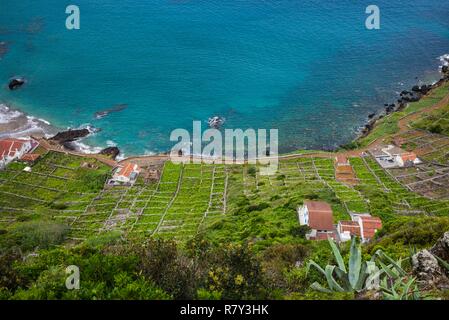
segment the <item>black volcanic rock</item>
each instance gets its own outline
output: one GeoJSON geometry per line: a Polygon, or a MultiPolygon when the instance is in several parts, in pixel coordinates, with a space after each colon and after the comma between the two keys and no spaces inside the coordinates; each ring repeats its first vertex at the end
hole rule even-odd
{"type": "Polygon", "coordinates": [[[22,86],[25,82],[25,80],[20,78],[15,78],[10,81],[8,86],[10,90],[14,90],[17,89],[22,86]]]}
{"type": "Polygon", "coordinates": [[[431,90],[432,86],[430,85],[423,85],[422,87],[421,85],[420,92],[425,95],[426,94],[431,90]]]}
{"type": "Polygon", "coordinates": [[[386,113],[389,114],[393,112],[395,107],[394,103],[393,105],[389,105],[386,109],[386,113]]]}
{"type": "Polygon", "coordinates": [[[448,73],[449,71],[449,66],[446,65],[442,67],[442,72],[444,73],[448,73]]]}
{"type": "Polygon", "coordinates": [[[412,87],[412,91],[415,92],[420,92],[420,87],[417,85],[416,85],[412,87]]]}
{"type": "Polygon", "coordinates": [[[375,118],[373,117],[377,114],[374,113],[372,113],[368,115],[369,120],[370,119],[375,118]]]}
{"type": "Polygon", "coordinates": [[[115,147],[107,147],[99,152],[99,154],[105,155],[110,157],[115,160],[116,158],[120,153],[120,152],[119,148],[115,147]]]}
{"type": "Polygon", "coordinates": [[[63,144],[77,140],[77,139],[85,137],[91,133],[88,129],[77,129],[75,130],[70,130],[57,133],[56,135],[49,139],[50,140],[58,142],[58,143],[63,144]]]}

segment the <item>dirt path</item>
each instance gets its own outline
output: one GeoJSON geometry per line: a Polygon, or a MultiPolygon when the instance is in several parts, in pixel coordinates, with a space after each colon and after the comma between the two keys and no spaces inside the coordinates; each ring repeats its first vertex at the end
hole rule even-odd
{"type": "Polygon", "coordinates": [[[382,144],[385,138],[392,137],[405,133],[411,129],[410,123],[418,119],[421,115],[425,113],[429,113],[433,111],[446,106],[449,102],[449,94],[442,99],[438,102],[430,106],[417,111],[411,113],[403,117],[398,121],[398,125],[399,131],[393,134],[383,136],[378,138],[365,147],[356,150],[352,150],[344,152],[338,153],[347,157],[359,157],[363,152],[367,152],[368,150],[376,147],[382,144]]]}
{"type": "Polygon", "coordinates": [[[415,112],[409,114],[402,118],[398,121],[399,133],[402,133],[410,129],[410,128],[409,124],[414,121],[418,119],[421,114],[426,113],[430,113],[435,110],[442,108],[449,104],[449,94],[437,103],[433,105],[415,112]]]}

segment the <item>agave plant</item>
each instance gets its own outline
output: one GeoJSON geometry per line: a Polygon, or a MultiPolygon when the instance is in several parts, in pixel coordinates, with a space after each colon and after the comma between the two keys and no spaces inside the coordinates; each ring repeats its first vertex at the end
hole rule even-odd
{"type": "Polygon", "coordinates": [[[416,283],[416,278],[401,277],[394,280],[384,277],[381,282],[380,287],[384,298],[388,300],[421,300],[421,294],[418,287],[416,283]]]}
{"type": "Polygon", "coordinates": [[[390,257],[381,250],[377,250],[374,255],[375,261],[379,264],[381,268],[378,277],[385,273],[390,278],[395,280],[402,277],[406,277],[407,273],[402,267],[402,263],[404,259],[400,259],[396,261],[390,257]]]}
{"type": "Polygon", "coordinates": [[[433,255],[438,261],[442,267],[444,267],[449,273],[449,263],[444,260],[438,256],[434,254],[433,255]]]}
{"type": "Polygon", "coordinates": [[[355,236],[352,240],[350,251],[349,264],[347,269],[339,249],[333,239],[329,239],[329,243],[338,266],[332,265],[327,265],[324,269],[312,260],[309,261],[307,267],[307,274],[312,266],[324,275],[327,281],[327,288],[319,283],[315,282],[311,285],[311,288],[323,292],[331,293],[332,292],[359,292],[365,289],[368,276],[375,268],[375,262],[371,261],[362,262],[362,254],[360,245],[358,245],[355,236]]]}
{"type": "Polygon", "coordinates": [[[390,300],[418,300],[422,299],[420,291],[416,282],[416,278],[408,276],[406,271],[403,269],[402,264],[403,258],[396,261],[379,249],[375,254],[376,261],[380,266],[381,268],[376,276],[381,278],[379,289],[380,289],[385,299],[390,300]]]}

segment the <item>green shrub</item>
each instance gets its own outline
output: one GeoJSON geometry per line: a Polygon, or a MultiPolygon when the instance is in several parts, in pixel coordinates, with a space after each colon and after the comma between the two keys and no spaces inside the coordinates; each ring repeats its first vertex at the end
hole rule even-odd
{"type": "Polygon", "coordinates": [[[64,241],[69,229],[67,225],[44,221],[28,221],[20,224],[12,230],[8,236],[12,238],[17,245],[26,251],[36,249],[34,248],[45,249],[51,246],[60,244],[64,241]]]}

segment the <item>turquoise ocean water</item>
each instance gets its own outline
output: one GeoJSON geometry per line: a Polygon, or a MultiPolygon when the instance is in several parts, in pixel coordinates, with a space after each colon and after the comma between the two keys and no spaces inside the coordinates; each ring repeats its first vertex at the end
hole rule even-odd
{"type": "Polygon", "coordinates": [[[350,141],[370,113],[378,111],[397,97],[397,93],[421,81],[429,82],[438,78],[439,56],[449,52],[449,1],[433,0],[402,1],[396,0],[357,1],[353,0],[326,1],[278,0],[72,0],[68,1],[54,0],[0,0],[0,42],[6,42],[8,50],[0,59],[0,102],[8,103],[34,116],[45,119],[60,128],[75,127],[89,123],[103,130],[85,141],[98,146],[116,143],[127,155],[163,151],[174,145],[169,140],[170,132],[176,128],[191,129],[193,120],[207,121],[209,117],[217,115],[226,118],[225,128],[278,128],[280,138],[280,150],[284,152],[296,149],[329,147],[350,141]],[[70,4],[77,4],[81,11],[81,30],[70,31],[65,28],[65,7],[70,4]],[[369,31],[365,27],[365,8],[374,2],[381,9],[381,29],[369,31]],[[9,77],[25,76],[29,83],[19,90],[11,92],[6,87],[9,77]],[[118,104],[128,104],[127,108],[99,120],[94,119],[94,112],[110,108],[118,104]]]}

